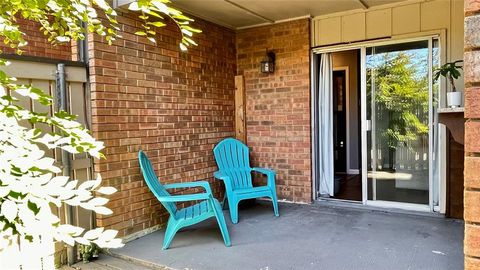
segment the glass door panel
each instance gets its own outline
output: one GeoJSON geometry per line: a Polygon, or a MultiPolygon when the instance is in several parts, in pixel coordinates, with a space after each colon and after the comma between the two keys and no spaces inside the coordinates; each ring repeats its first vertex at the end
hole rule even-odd
{"type": "Polygon", "coordinates": [[[411,42],[366,48],[366,108],[367,130],[367,200],[424,204],[428,205],[430,201],[430,154],[429,141],[431,110],[431,64],[430,60],[431,43],[427,40],[411,42]]]}

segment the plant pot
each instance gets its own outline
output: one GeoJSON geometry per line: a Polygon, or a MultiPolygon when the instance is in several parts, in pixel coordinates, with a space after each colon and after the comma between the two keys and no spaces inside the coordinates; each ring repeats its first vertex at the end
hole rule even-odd
{"type": "Polygon", "coordinates": [[[462,106],[463,92],[457,91],[455,92],[447,92],[447,106],[453,108],[460,107],[462,106]]]}

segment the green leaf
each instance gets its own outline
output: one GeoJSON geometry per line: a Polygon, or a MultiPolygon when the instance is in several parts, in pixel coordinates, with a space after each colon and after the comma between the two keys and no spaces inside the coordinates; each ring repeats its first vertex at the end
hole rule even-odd
{"type": "Polygon", "coordinates": [[[143,31],[139,31],[135,32],[135,35],[144,36],[148,36],[146,35],[148,34],[143,31]]]}
{"type": "Polygon", "coordinates": [[[161,19],[163,19],[165,18],[158,13],[152,10],[150,10],[147,12],[148,14],[161,19]]]}
{"type": "Polygon", "coordinates": [[[189,43],[196,46],[198,45],[196,42],[188,37],[184,37],[185,40],[189,43]]]}
{"type": "Polygon", "coordinates": [[[37,205],[37,204],[34,203],[30,201],[28,201],[28,208],[33,211],[36,216],[39,213],[40,209],[37,205]]]}
{"type": "Polygon", "coordinates": [[[183,51],[187,51],[188,50],[186,46],[182,43],[179,44],[181,50],[183,51]]]}
{"type": "Polygon", "coordinates": [[[154,25],[152,26],[158,27],[162,27],[166,25],[165,23],[158,21],[154,22],[149,22],[146,24],[154,25]]]}
{"type": "Polygon", "coordinates": [[[25,197],[26,195],[23,194],[18,192],[12,191],[10,191],[8,196],[9,196],[15,199],[21,199],[25,197]]]}
{"type": "Polygon", "coordinates": [[[202,33],[202,30],[190,27],[191,26],[182,26],[182,28],[194,33],[202,33]]]}
{"type": "Polygon", "coordinates": [[[195,21],[194,20],[182,14],[178,15],[174,15],[173,18],[181,20],[191,21],[195,21]]]}

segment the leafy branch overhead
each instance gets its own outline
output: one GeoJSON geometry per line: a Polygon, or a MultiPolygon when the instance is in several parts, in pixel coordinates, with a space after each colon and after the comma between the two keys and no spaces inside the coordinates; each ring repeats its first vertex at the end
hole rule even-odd
{"type": "MultiPolygon", "coordinates": [[[[25,34],[20,27],[20,18],[40,23],[43,34],[47,36],[49,41],[53,43],[59,43],[85,39],[86,33],[94,33],[104,37],[109,44],[121,37],[119,33],[121,29],[117,19],[117,12],[104,0],[13,0],[9,1],[0,1],[0,37],[6,45],[16,50],[19,55],[22,51],[22,47],[26,46],[25,34]]],[[[192,19],[185,15],[180,11],[169,6],[170,0],[140,0],[130,4],[128,9],[139,13],[138,17],[143,21],[141,31],[136,32],[137,35],[145,37],[152,42],[156,44],[156,36],[158,28],[164,27],[167,23],[167,19],[175,23],[181,34],[181,40],[179,44],[182,51],[186,51],[189,46],[197,44],[192,38],[195,33],[199,33],[202,31],[191,26],[192,19]]]]}
{"type": "MultiPolygon", "coordinates": [[[[62,150],[71,154],[86,153],[96,158],[102,158],[103,143],[96,140],[87,129],[75,120],[75,116],[64,111],[54,112],[50,114],[34,112],[29,108],[23,108],[19,98],[45,107],[40,111],[50,111],[53,107],[53,99],[42,90],[32,86],[18,83],[14,77],[8,76],[3,69],[8,62],[0,58],[0,253],[10,248],[21,239],[46,242],[50,239],[64,242],[70,245],[77,243],[87,246],[96,245],[107,248],[122,247],[122,240],[116,237],[118,231],[99,228],[87,231],[82,228],[68,224],[62,224],[58,215],[52,212],[53,207],[59,207],[64,204],[83,208],[102,215],[108,215],[113,212],[107,206],[108,198],[103,197],[116,193],[115,187],[101,187],[101,177],[81,183],[77,180],[61,175],[62,171],[53,158],[47,156],[48,151],[62,150]],[[50,131],[37,128],[38,125],[49,127],[50,131]]],[[[60,43],[85,39],[88,33],[99,34],[110,44],[119,37],[121,27],[117,20],[117,12],[104,0],[1,0],[0,5],[0,40],[19,54],[27,46],[26,35],[20,25],[25,20],[40,23],[40,29],[51,43],[60,43]]],[[[173,21],[179,29],[181,34],[180,48],[185,51],[188,46],[197,44],[191,37],[201,31],[190,26],[193,20],[170,6],[168,0],[140,0],[131,4],[128,8],[139,13],[143,30],[135,33],[156,43],[157,29],[166,25],[167,19],[173,21]]],[[[49,250],[37,250],[47,257],[49,250]]],[[[28,261],[28,256],[22,256],[17,260],[28,261]]]]}
{"type": "Polygon", "coordinates": [[[138,0],[140,1],[133,2],[128,6],[129,10],[141,12],[139,18],[143,20],[142,31],[138,31],[134,34],[147,37],[151,42],[155,43],[156,41],[155,37],[157,33],[156,33],[155,29],[166,25],[164,15],[170,17],[180,30],[182,37],[181,41],[179,45],[182,51],[186,51],[189,46],[198,44],[192,39],[194,33],[201,33],[201,30],[191,27],[190,24],[194,20],[186,16],[180,11],[168,6],[169,0],[138,0]]]}

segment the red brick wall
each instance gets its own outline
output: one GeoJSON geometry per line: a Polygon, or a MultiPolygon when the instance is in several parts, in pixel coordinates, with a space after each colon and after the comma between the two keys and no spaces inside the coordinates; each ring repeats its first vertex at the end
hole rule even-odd
{"type": "Polygon", "coordinates": [[[478,171],[480,164],[480,36],[479,32],[480,18],[480,0],[465,0],[465,42],[464,65],[465,91],[465,116],[467,120],[465,127],[465,159],[464,182],[465,186],[464,195],[464,208],[465,230],[464,250],[465,256],[465,269],[480,269],[480,177],[478,171]]]}
{"type": "MultiPolygon", "coordinates": [[[[40,29],[40,24],[35,22],[22,19],[18,19],[18,22],[22,31],[26,34],[24,38],[28,43],[26,46],[22,47],[23,55],[30,56],[44,57],[46,58],[66,60],[72,60],[72,49],[70,43],[66,43],[57,45],[53,45],[48,41],[46,37],[40,29]]],[[[15,50],[7,46],[0,40],[0,49],[6,54],[15,54],[15,50]]]]}
{"type": "MultiPolygon", "coordinates": [[[[172,24],[160,31],[157,46],[144,39],[133,34],[140,29],[136,14],[119,14],[118,20],[122,27],[121,38],[112,46],[103,43],[98,36],[90,36],[89,48],[92,98],[92,126],[95,137],[105,142],[106,147],[105,152],[107,159],[95,163],[95,170],[101,173],[106,183],[116,187],[120,191],[113,195],[108,205],[115,213],[110,216],[99,216],[96,223],[100,226],[106,226],[119,230],[121,236],[128,235],[156,225],[165,223],[168,217],[165,210],[152,195],[141,176],[137,156],[138,150],[143,149],[150,158],[162,183],[182,182],[206,179],[211,181],[216,167],[212,151],[214,145],[223,138],[234,136],[234,78],[236,70],[235,33],[222,27],[200,20],[194,24],[205,32],[194,37],[199,45],[185,53],[180,52],[178,45],[180,34],[172,24]]],[[[217,182],[212,186],[218,196],[222,187],[217,182]]]]}
{"type": "Polygon", "coordinates": [[[309,46],[310,24],[308,19],[299,20],[237,31],[236,41],[237,51],[237,67],[239,75],[244,75],[245,80],[246,96],[247,143],[252,150],[252,161],[255,166],[263,166],[275,169],[277,173],[277,191],[279,198],[297,202],[311,202],[311,197],[310,116],[310,81],[309,46]],[[259,70],[259,63],[265,55],[266,47],[276,53],[276,68],[274,74],[262,74],[259,70]]]}

